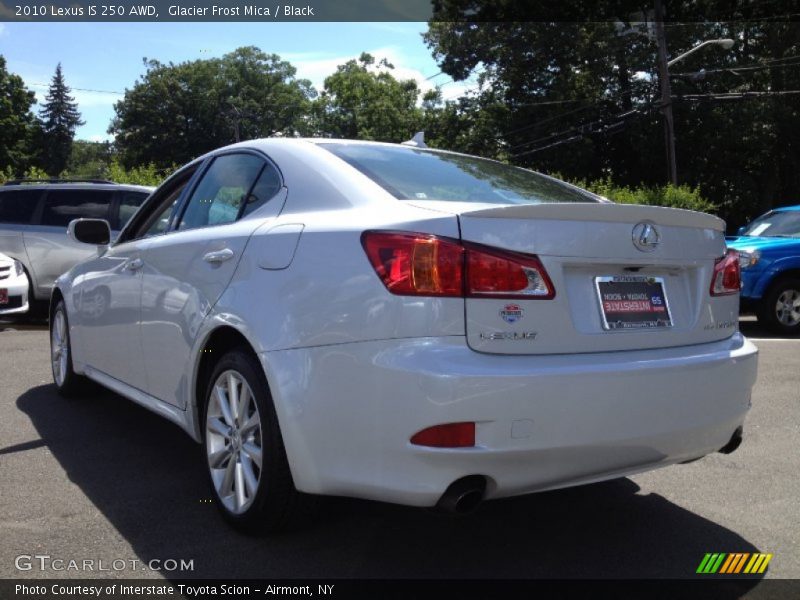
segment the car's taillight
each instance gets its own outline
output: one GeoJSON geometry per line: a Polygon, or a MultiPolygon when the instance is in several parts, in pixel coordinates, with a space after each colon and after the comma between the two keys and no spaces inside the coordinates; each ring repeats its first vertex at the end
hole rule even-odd
{"type": "Polygon", "coordinates": [[[466,295],[472,297],[496,297],[507,298],[552,299],[555,295],[554,287],[541,262],[536,256],[501,250],[467,243],[465,247],[467,252],[466,269],[466,295]]]}
{"type": "Polygon", "coordinates": [[[741,276],[739,255],[736,250],[729,249],[724,256],[718,259],[715,263],[710,290],[711,296],[721,296],[739,293],[741,285],[741,276]]]}
{"type": "Polygon", "coordinates": [[[362,234],[362,243],[372,266],[389,291],[398,295],[550,299],[555,296],[555,289],[542,264],[536,256],[502,250],[472,243],[463,243],[454,239],[419,233],[369,231],[362,234]]]}
{"type": "Polygon", "coordinates": [[[464,249],[458,241],[424,234],[393,232],[365,232],[362,236],[362,243],[369,259],[376,272],[391,293],[402,295],[447,296],[463,296],[463,259],[464,249]]]}

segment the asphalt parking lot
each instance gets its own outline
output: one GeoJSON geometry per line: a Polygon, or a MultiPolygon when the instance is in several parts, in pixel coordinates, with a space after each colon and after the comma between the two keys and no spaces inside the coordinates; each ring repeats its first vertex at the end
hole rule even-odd
{"type": "Polygon", "coordinates": [[[51,383],[47,333],[43,324],[0,323],[0,577],[74,577],[375,578],[550,578],[691,577],[706,552],[772,552],[767,578],[800,578],[800,340],[779,340],[762,332],[750,318],[741,327],[761,349],[759,375],[741,449],[729,456],[715,454],[700,461],[606,483],[487,503],[475,515],[456,519],[428,511],[347,499],[324,501],[319,517],[308,530],[266,538],[240,536],[225,525],[211,503],[199,448],[174,425],[109,392],[73,402],[60,399],[51,383]],[[16,570],[15,557],[37,553],[67,560],[125,561],[125,568],[99,572],[16,570]],[[138,569],[152,559],[194,560],[192,572],[157,572],[138,569]]]}

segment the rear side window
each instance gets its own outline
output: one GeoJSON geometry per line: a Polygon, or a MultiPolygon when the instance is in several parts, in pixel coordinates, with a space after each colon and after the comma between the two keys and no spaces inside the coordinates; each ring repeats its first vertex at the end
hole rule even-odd
{"type": "Polygon", "coordinates": [[[109,219],[109,208],[114,195],[114,191],[98,190],[87,190],[51,190],[47,195],[42,217],[42,225],[66,227],[71,220],[79,218],[88,218],[109,219]]]}
{"type": "Polygon", "coordinates": [[[217,157],[202,177],[191,196],[178,228],[184,230],[229,223],[237,220],[240,210],[264,165],[264,161],[253,154],[232,154],[217,157]]]}
{"type": "Polygon", "coordinates": [[[400,200],[435,200],[500,204],[523,204],[589,202],[598,202],[597,198],[586,192],[535,172],[498,162],[466,155],[396,146],[381,146],[364,144],[320,143],[321,147],[329,151],[363,173],[400,200]]]}
{"type": "Polygon", "coordinates": [[[136,211],[143,203],[150,194],[143,192],[126,191],[128,192],[120,192],[120,196],[118,220],[116,228],[120,230],[124,227],[136,211]]]}
{"type": "Polygon", "coordinates": [[[281,190],[282,186],[280,176],[275,168],[271,164],[266,164],[254,187],[248,196],[242,215],[245,216],[251,213],[265,204],[270,200],[281,190]]]}
{"type": "Polygon", "coordinates": [[[4,223],[19,224],[30,224],[42,191],[43,190],[6,190],[0,191],[0,222],[4,223]]]}

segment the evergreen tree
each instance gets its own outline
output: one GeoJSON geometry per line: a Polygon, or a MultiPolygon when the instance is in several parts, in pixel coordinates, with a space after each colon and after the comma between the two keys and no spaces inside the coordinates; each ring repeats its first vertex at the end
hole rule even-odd
{"type": "Polygon", "coordinates": [[[42,155],[44,167],[47,173],[52,176],[57,176],[66,166],[71,153],[73,140],[77,127],[84,124],[77,109],[77,105],[70,93],[70,89],[65,83],[60,62],[53,78],[40,115],[43,127],[43,144],[42,155]]]}

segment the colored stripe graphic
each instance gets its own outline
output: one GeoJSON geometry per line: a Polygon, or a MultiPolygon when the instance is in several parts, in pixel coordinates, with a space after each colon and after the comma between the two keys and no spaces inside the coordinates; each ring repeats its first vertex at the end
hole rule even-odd
{"type": "Polygon", "coordinates": [[[755,554],[745,553],[706,553],[696,571],[699,574],[763,574],[772,558],[774,554],[753,553],[755,554]]]}

